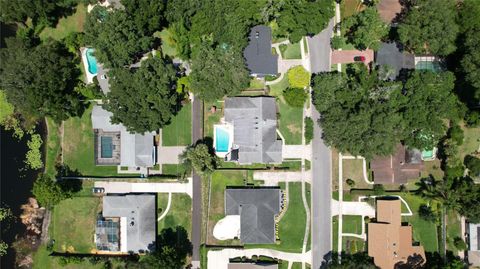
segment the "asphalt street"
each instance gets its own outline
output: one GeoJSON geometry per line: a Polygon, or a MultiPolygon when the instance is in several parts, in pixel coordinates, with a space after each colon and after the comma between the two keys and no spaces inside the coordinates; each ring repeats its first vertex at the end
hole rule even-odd
{"type": "Polygon", "coordinates": [[[313,73],[326,72],[330,71],[330,65],[331,67],[330,59],[331,51],[330,40],[332,35],[334,23],[333,17],[327,28],[318,34],[312,37],[307,37],[308,44],[309,48],[310,61],[311,65],[311,72],[313,73]]]}

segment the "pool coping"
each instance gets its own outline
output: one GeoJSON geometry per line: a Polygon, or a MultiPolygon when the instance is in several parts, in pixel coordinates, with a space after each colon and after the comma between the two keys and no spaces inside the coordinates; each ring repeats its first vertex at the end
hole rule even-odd
{"type": "MultiPolygon", "coordinates": [[[[96,75],[97,77],[98,71],[97,74],[91,74],[89,70],[88,69],[88,62],[87,58],[86,53],[88,49],[92,49],[94,48],[85,47],[81,47],[80,49],[83,67],[84,67],[86,78],[86,83],[88,84],[93,83],[93,79],[96,75]]],[[[98,65],[98,62],[97,60],[97,64],[98,65]]],[[[99,67],[97,66],[97,68],[99,67]]]]}
{"type": "Polygon", "coordinates": [[[227,123],[224,123],[220,124],[215,124],[213,125],[214,129],[213,135],[214,135],[213,144],[214,150],[215,148],[215,153],[218,157],[223,158],[227,156],[230,153],[233,146],[234,129],[232,124],[227,123]],[[216,139],[217,141],[216,134],[216,129],[218,128],[222,128],[226,130],[227,131],[229,135],[228,150],[225,152],[220,152],[216,151],[216,139]]]}

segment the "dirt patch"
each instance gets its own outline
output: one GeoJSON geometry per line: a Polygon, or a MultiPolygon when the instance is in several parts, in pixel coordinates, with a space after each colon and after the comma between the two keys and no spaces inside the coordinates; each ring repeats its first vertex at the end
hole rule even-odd
{"type": "Polygon", "coordinates": [[[294,124],[289,124],[287,127],[292,134],[300,134],[301,132],[301,128],[300,128],[294,124]]]}

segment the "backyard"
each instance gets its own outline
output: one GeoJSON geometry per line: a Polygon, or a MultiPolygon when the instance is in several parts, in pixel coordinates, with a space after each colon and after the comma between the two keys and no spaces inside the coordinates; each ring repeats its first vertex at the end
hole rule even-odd
{"type": "Polygon", "coordinates": [[[176,115],[172,118],[170,123],[162,129],[162,146],[185,146],[191,144],[191,103],[187,103],[179,108],[180,109],[176,115]]]}
{"type": "Polygon", "coordinates": [[[56,40],[60,40],[64,38],[69,34],[73,32],[83,32],[83,28],[85,20],[87,13],[87,9],[85,5],[81,4],[78,4],[75,10],[75,13],[69,16],[60,19],[55,27],[47,27],[43,29],[39,36],[43,40],[48,38],[52,38],[56,40]]]}
{"type": "MultiPolygon", "coordinates": [[[[163,219],[158,222],[157,231],[159,234],[163,229],[170,228],[174,228],[180,226],[184,228],[190,235],[191,231],[191,223],[192,201],[190,197],[186,194],[172,194],[172,199],[170,208],[167,214],[163,219]]],[[[157,212],[157,217],[161,216],[163,212],[166,208],[168,203],[168,193],[158,193],[157,200],[157,207],[163,211],[157,212]]]]}
{"type": "Polygon", "coordinates": [[[82,118],[76,117],[70,118],[64,122],[64,137],[63,150],[64,164],[71,170],[85,176],[113,176],[117,175],[117,166],[96,166],[94,158],[94,134],[91,121],[91,116],[92,106],[83,113],[82,118]]]}
{"type": "MultiPolygon", "coordinates": [[[[252,245],[245,245],[246,248],[265,248],[274,249],[287,252],[292,252],[297,253],[302,251],[303,240],[305,232],[306,220],[306,214],[302,199],[301,183],[297,182],[289,183],[289,197],[288,208],[284,216],[280,219],[278,227],[278,235],[280,239],[278,244],[252,245]]],[[[280,183],[281,188],[285,190],[285,183],[280,183]]]]}
{"type": "Polygon", "coordinates": [[[95,249],[94,241],[93,241],[95,230],[95,223],[97,215],[100,210],[100,198],[96,197],[73,197],[73,198],[61,201],[53,210],[51,222],[49,228],[50,238],[55,240],[55,242],[53,250],[60,252],[83,253],[91,253],[91,251],[95,249]]]}
{"type": "Polygon", "coordinates": [[[214,132],[213,125],[219,123],[221,118],[223,115],[223,102],[218,101],[216,102],[208,102],[210,103],[205,102],[204,107],[204,137],[210,137],[213,141],[213,134],[214,132]],[[216,108],[214,112],[211,110],[214,105],[216,108]]]}
{"type": "Polygon", "coordinates": [[[45,174],[53,178],[56,174],[56,169],[55,167],[57,163],[58,158],[61,152],[60,151],[61,142],[60,141],[60,126],[54,121],[46,116],[46,120],[48,132],[46,144],[46,151],[45,170],[45,174]]]}

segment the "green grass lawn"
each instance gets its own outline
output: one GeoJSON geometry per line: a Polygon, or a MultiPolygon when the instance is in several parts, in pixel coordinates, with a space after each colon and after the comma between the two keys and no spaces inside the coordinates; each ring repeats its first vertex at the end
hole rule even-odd
{"type": "Polygon", "coordinates": [[[51,223],[49,228],[50,238],[55,239],[54,250],[56,251],[63,252],[90,253],[95,247],[93,239],[95,230],[95,223],[100,204],[100,198],[96,197],[73,197],[73,198],[65,200],[56,205],[53,211],[51,223]]]}
{"type": "Polygon", "coordinates": [[[361,239],[353,237],[343,236],[342,239],[342,250],[343,250],[348,253],[352,254],[365,251],[366,243],[366,242],[361,239]]]}
{"type": "MultiPolygon", "coordinates": [[[[186,194],[172,194],[171,206],[167,214],[163,219],[158,222],[158,233],[167,228],[174,228],[178,226],[182,226],[190,235],[191,231],[191,223],[192,201],[190,197],[186,194]]],[[[164,193],[158,193],[158,208],[162,208],[162,210],[165,210],[168,202],[168,194],[164,193]]],[[[163,213],[158,213],[158,217],[163,213]]]]}
{"type": "Polygon", "coordinates": [[[87,8],[83,4],[79,4],[76,8],[75,13],[65,18],[61,18],[58,23],[55,27],[46,27],[39,35],[42,40],[44,40],[50,37],[57,40],[60,40],[67,36],[69,33],[76,32],[83,32],[83,28],[87,13],[87,8]]]}
{"type": "Polygon", "coordinates": [[[220,119],[223,115],[223,102],[215,102],[207,103],[207,101],[204,105],[204,135],[205,137],[209,137],[213,139],[213,134],[214,130],[213,125],[219,123],[220,119]],[[212,106],[216,106],[217,110],[213,114],[210,110],[212,106]]]}
{"type": "MultiPolygon", "coordinates": [[[[289,183],[289,202],[287,211],[280,221],[278,229],[278,234],[280,238],[280,243],[276,244],[265,244],[245,245],[246,248],[265,248],[274,249],[287,252],[301,252],[304,238],[306,221],[306,214],[302,199],[301,190],[301,183],[296,182],[294,183],[289,183]]],[[[285,183],[281,183],[280,186],[285,189],[285,183]]]]}
{"type": "Polygon", "coordinates": [[[210,199],[210,203],[208,221],[207,240],[207,244],[219,244],[224,245],[235,244],[239,244],[239,240],[228,240],[222,241],[216,240],[213,236],[213,229],[216,223],[221,219],[225,217],[224,202],[225,202],[224,193],[227,186],[244,186],[245,174],[241,171],[215,171],[211,176],[210,199]]]}
{"type": "Polygon", "coordinates": [[[361,216],[347,215],[343,215],[342,218],[343,223],[342,226],[342,232],[345,233],[361,234],[362,230],[362,218],[361,216]]]}
{"type": "Polygon", "coordinates": [[[289,44],[285,46],[280,45],[280,49],[282,56],[283,59],[301,59],[301,47],[299,42],[294,44],[289,44]]]}
{"type": "Polygon", "coordinates": [[[191,144],[191,127],[192,123],[191,118],[191,104],[189,103],[181,107],[177,114],[172,119],[170,124],[166,126],[162,129],[162,146],[185,146],[191,144]]]}
{"type": "Polygon", "coordinates": [[[459,156],[461,161],[463,162],[465,156],[474,152],[479,149],[480,145],[480,127],[474,128],[469,128],[463,127],[464,135],[464,140],[463,144],[459,147],[459,156]]]}
{"type": "Polygon", "coordinates": [[[162,164],[162,174],[165,175],[180,175],[184,174],[185,170],[185,167],[181,164],[162,164]]]}
{"type": "Polygon", "coordinates": [[[458,237],[462,238],[461,229],[461,224],[459,219],[458,218],[456,213],[452,211],[449,211],[448,213],[446,231],[447,229],[447,249],[450,250],[455,253],[458,251],[454,244],[454,239],[458,237]]]}
{"type": "MultiPolygon", "coordinates": [[[[103,263],[101,262],[95,265],[91,264],[87,259],[82,260],[79,264],[69,264],[65,266],[61,266],[57,261],[56,257],[49,256],[50,254],[45,245],[43,245],[33,254],[33,269],[47,269],[45,268],[52,269],[100,269],[105,268],[103,263]]],[[[114,261],[112,267],[112,268],[116,268],[117,263],[118,262],[114,261]]]]}
{"type": "Polygon", "coordinates": [[[336,252],[338,247],[338,216],[333,216],[332,219],[332,248],[334,252],[336,252]]]}
{"type": "Polygon", "coordinates": [[[250,82],[249,89],[261,89],[263,90],[265,86],[265,83],[261,80],[256,78],[252,78],[250,82]]]}
{"type": "Polygon", "coordinates": [[[281,81],[278,82],[272,85],[269,85],[270,90],[269,94],[273,96],[280,96],[282,95],[284,90],[288,88],[289,84],[288,80],[288,76],[285,74],[281,81]]]}
{"type": "Polygon", "coordinates": [[[340,2],[341,20],[342,20],[347,17],[351,16],[357,13],[362,10],[363,7],[362,2],[361,0],[345,0],[340,2]]]}
{"type": "Polygon", "coordinates": [[[161,48],[164,55],[167,55],[173,58],[177,55],[176,47],[176,43],[172,36],[172,35],[168,29],[164,29],[160,32],[158,32],[154,33],[154,36],[160,38],[162,42],[161,48]]]}
{"type": "Polygon", "coordinates": [[[94,134],[91,121],[91,116],[92,106],[83,113],[82,118],[74,117],[66,120],[64,124],[64,164],[68,166],[71,170],[75,171],[75,170],[85,176],[113,176],[117,175],[117,166],[96,166],[94,158],[94,134]]]}
{"type": "Polygon", "coordinates": [[[46,119],[48,128],[48,132],[46,144],[46,152],[45,169],[45,173],[53,178],[56,174],[56,170],[55,166],[61,150],[60,145],[61,147],[60,134],[60,126],[56,122],[51,119],[47,117],[46,119]]]}
{"type": "Polygon", "coordinates": [[[279,121],[279,127],[280,131],[284,137],[286,144],[301,144],[302,140],[303,113],[303,109],[296,107],[292,107],[285,103],[285,101],[277,98],[277,102],[279,109],[280,116],[279,121]]]}
{"type": "Polygon", "coordinates": [[[367,184],[364,180],[363,175],[363,160],[359,159],[344,159],[343,161],[342,159],[343,175],[343,183],[344,188],[348,190],[350,188],[346,183],[346,179],[351,179],[355,181],[355,188],[370,188],[371,186],[367,184]]]}

